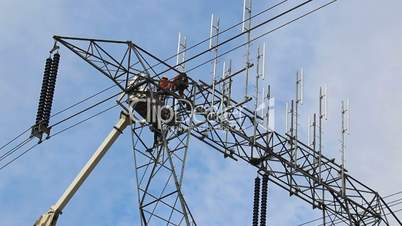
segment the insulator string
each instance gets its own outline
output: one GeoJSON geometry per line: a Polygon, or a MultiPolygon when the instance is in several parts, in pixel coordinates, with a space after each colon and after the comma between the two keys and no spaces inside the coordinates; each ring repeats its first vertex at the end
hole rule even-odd
{"type": "Polygon", "coordinates": [[[261,211],[260,226],[266,226],[267,218],[267,211],[268,193],[268,175],[263,175],[262,183],[261,200],[261,211]]]}
{"type": "Polygon", "coordinates": [[[52,58],[48,57],[46,60],[43,77],[41,91],[39,100],[37,113],[36,120],[35,124],[37,125],[42,122],[44,114],[44,111],[46,98],[48,87],[49,80],[51,69],[52,62],[52,58]]]}
{"type": "Polygon", "coordinates": [[[43,118],[45,127],[48,127],[53,101],[55,88],[57,77],[58,69],[59,65],[60,55],[61,54],[58,53],[54,54],[53,59],[51,66],[51,69],[48,86],[46,94],[46,98],[44,110],[44,118],[43,118]]]}
{"type": "Polygon", "coordinates": [[[258,176],[255,178],[254,191],[254,195],[253,212],[253,219],[252,226],[258,226],[259,211],[260,193],[260,184],[261,182],[259,177],[258,176]]]}

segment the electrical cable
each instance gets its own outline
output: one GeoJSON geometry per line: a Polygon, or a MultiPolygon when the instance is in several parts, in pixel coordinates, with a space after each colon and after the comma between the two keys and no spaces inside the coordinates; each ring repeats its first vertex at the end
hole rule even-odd
{"type": "MultiPolygon", "coordinates": [[[[323,219],[323,217],[320,217],[315,219],[302,223],[297,225],[297,226],[301,226],[310,224],[323,219]]],[[[389,198],[402,193],[402,191],[400,191],[386,196],[384,196],[384,199],[389,198]]],[[[402,200],[402,198],[400,199],[399,199],[389,202],[389,204],[391,204],[395,202],[396,201],[402,200]]],[[[394,206],[395,205],[390,205],[390,207],[394,206]]],[[[401,204],[402,202],[398,203],[401,204]]],[[[381,206],[383,206],[382,204],[381,206]]]]}
{"type": "MultiPolygon", "coordinates": [[[[386,213],[384,211],[384,215],[382,216],[387,216],[393,213],[396,214],[394,213],[398,212],[402,209],[400,209],[399,210],[386,213]]],[[[341,219],[340,221],[339,218],[336,222],[332,222],[335,223],[332,225],[337,225],[343,223],[341,219]]],[[[389,205],[389,207],[393,207],[398,205],[401,204],[402,204],[402,202],[399,202],[392,205],[389,205]]],[[[377,221],[375,220],[374,220],[370,222],[367,222],[367,225],[371,224],[377,221]]],[[[319,226],[325,226],[321,224],[320,224],[319,226]]],[[[382,204],[381,207],[384,207],[382,204]]]]}
{"type": "MultiPolygon", "coordinates": [[[[217,58],[219,58],[242,47],[259,39],[269,34],[286,26],[307,16],[333,3],[338,0],[333,0],[302,15],[273,29],[260,35],[253,39],[247,42],[237,46],[227,51],[220,55],[198,65],[187,71],[192,71],[206,64],[211,62],[217,58]]],[[[250,31],[262,26],[280,17],[309,3],[314,0],[308,0],[282,13],[251,28],[250,27],[250,31]]],[[[77,113],[52,125],[55,126],[72,118],[100,104],[98,103],[77,113]]],[[[222,45],[227,43],[245,34],[244,32],[243,32],[231,38],[230,38],[219,44],[222,45]]],[[[92,97],[86,98],[82,101],[67,108],[53,115],[53,116],[65,111],[87,100],[93,98],[92,97]]],[[[208,52],[210,50],[206,50],[188,59],[184,63],[185,63],[198,57],[208,52]]],[[[262,12],[266,12],[269,10],[287,1],[282,1],[274,6],[267,9],[262,12]]],[[[117,86],[115,85],[107,88],[98,93],[99,94],[117,86]]],[[[114,96],[107,98],[108,99],[100,102],[102,103],[120,94],[120,93],[114,96]]],[[[243,22],[236,25],[232,26],[233,27],[237,26],[243,22]]],[[[4,146],[6,146],[11,142],[9,142],[4,146]]],[[[205,42],[205,40],[201,42],[199,43],[205,42]]],[[[96,94],[92,96],[99,95],[96,94]]],[[[226,31],[230,29],[226,29],[226,31]]]]}
{"type": "MultiPolygon", "coordinates": [[[[280,6],[289,1],[290,0],[284,0],[280,2],[263,10],[256,14],[229,27],[224,29],[216,34],[204,39],[193,45],[165,59],[164,61],[168,61],[181,54],[197,47],[209,41],[214,38],[227,32],[239,26],[248,21],[260,16],[261,15],[266,13],[280,6]]],[[[153,65],[151,66],[154,67],[155,67],[161,64],[162,63],[157,63],[153,65]]],[[[178,66],[180,65],[175,65],[178,66]]]]}
{"type": "Polygon", "coordinates": [[[27,128],[25,131],[24,131],[19,134],[14,138],[2,146],[0,147],[0,151],[10,144],[14,142],[16,140],[22,136],[30,130],[31,130],[32,127],[27,128]]]}
{"type": "Polygon", "coordinates": [[[64,129],[53,134],[51,137],[53,137],[62,133],[66,131],[83,123],[93,118],[110,110],[120,105],[116,104],[112,106],[107,108],[106,109],[82,120],[64,129]]]}
{"type": "MultiPolygon", "coordinates": [[[[249,29],[229,38],[222,42],[214,46],[214,48],[217,48],[230,42],[242,36],[275,20],[308,4],[309,3],[313,2],[315,0],[307,0],[275,16],[256,25],[249,29]]],[[[174,68],[181,65],[193,60],[209,52],[210,50],[211,49],[207,49],[185,60],[181,63],[178,65],[173,66],[172,68],[174,68]]],[[[312,12],[306,15],[306,16],[325,7],[330,4],[337,1],[338,0],[334,0],[331,2],[326,4],[321,7],[320,7],[315,10],[309,12],[312,12]]],[[[165,69],[167,70],[160,72],[157,76],[161,75],[167,72],[172,69],[165,69]]],[[[250,42],[246,42],[246,44],[251,43],[251,40],[250,42]]],[[[305,16],[301,17],[302,18],[305,16]]]]}
{"type": "MultiPolygon", "coordinates": [[[[225,55],[236,50],[261,38],[288,25],[295,22],[324,8],[338,1],[339,0],[332,0],[314,9],[309,11],[306,13],[279,26],[254,38],[249,41],[239,45],[225,52],[194,67],[186,71],[187,72],[192,71],[225,55]]],[[[315,0],[309,0],[300,4],[265,21],[249,29],[248,32],[254,30],[264,25],[297,9],[315,0]]],[[[193,56],[179,64],[171,67],[159,73],[151,78],[155,78],[161,75],[174,68],[197,58],[209,52],[209,48],[193,56]]],[[[242,32],[222,42],[215,46],[215,48],[221,46],[230,42],[247,33],[247,32],[242,32]]]]}
{"type": "Polygon", "coordinates": [[[26,145],[28,143],[32,140],[32,137],[30,137],[26,139],[25,140],[18,144],[14,147],[2,155],[0,157],[0,162],[4,159],[11,155],[19,149],[26,145]]]}
{"type": "Polygon", "coordinates": [[[24,155],[35,148],[35,147],[39,145],[39,143],[37,143],[35,144],[16,157],[11,160],[4,165],[0,167],[0,170],[2,170],[8,166],[12,163],[17,160],[24,155]]]}
{"type": "MultiPolygon", "coordinates": [[[[107,87],[90,96],[83,99],[57,112],[50,116],[50,118],[54,117],[71,109],[81,104],[86,102],[95,97],[107,91],[112,89],[112,88],[116,87],[116,85],[112,85],[112,86],[107,87]]],[[[15,141],[33,128],[31,126],[25,129],[25,130],[9,141],[2,146],[0,147],[0,151],[15,141]]]]}
{"type": "MultiPolygon", "coordinates": [[[[54,127],[71,119],[76,116],[81,114],[106,102],[111,99],[121,94],[121,92],[119,92],[119,93],[100,101],[88,107],[83,110],[68,117],[52,125],[51,127],[54,127]]],[[[33,138],[34,137],[30,137],[20,143],[10,150],[1,156],[0,157],[0,162],[7,158],[16,152],[31,141],[33,138]]]]}
{"type": "MultiPolygon", "coordinates": [[[[248,21],[258,17],[261,15],[266,13],[273,9],[274,9],[280,6],[289,1],[290,0],[284,0],[280,2],[263,10],[256,14],[229,27],[223,30],[211,37],[204,39],[180,52],[177,53],[165,59],[164,61],[167,61],[172,59],[178,55],[184,53],[182,52],[188,51],[197,47],[204,43],[208,42],[211,38],[215,38],[217,36],[225,33],[231,30],[248,21]]],[[[113,85],[108,87],[100,91],[69,106],[51,115],[50,118],[65,112],[101,94],[117,86],[116,84],[113,85]]],[[[11,140],[0,147],[0,151],[13,142],[19,138],[31,129],[33,127],[28,127],[25,131],[21,133],[11,140]]],[[[158,63],[152,66],[153,67],[160,65],[162,63],[158,63]]],[[[125,81],[121,81],[121,83],[123,82],[125,81]]]]}
{"type": "MultiPolygon", "coordinates": [[[[204,43],[217,36],[225,33],[248,21],[258,17],[280,6],[289,1],[290,0],[284,0],[280,2],[263,10],[256,14],[229,27],[223,30],[211,37],[209,37],[189,47],[184,50],[169,57],[164,60],[165,61],[172,59],[178,55],[183,53],[184,51],[188,51],[199,46],[204,43]]],[[[115,83],[114,85],[113,85],[102,90],[97,93],[86,98],[54,114],[50,117],[53,117],[64,112],[89,100],[90,99],[117,86],[115,83]]],[[[15,138],[8,142],[0,148],[0,150],[1,150],[17,139],[32,128],[33,127],[29,127],[26,131],[15,138]]],[[[153,67],[154,67],[161,64],[162,63],[158,63],[152,66],[153,67]]]]}
{"type": "Polygon", "coordinates": [[[50,126],[52,128],[58,125],[75,117],[89,110],[106,102],[120,95],[123,92],[119,92],[111,96],[96,103],[72,115],[57,122],[50,126]]]}
{"type": "MultiPolygon", "coordinates": [[[[190,69],[189,71],[192,71],[208,63],[209,63],[215,59],[223,56],[242,47],[259,39],[277,30],[286,26],[307,16],[331,4],[337,1],[338,0],[333,0],[329,2],[306,13],[298,17],[279,26],[269,31],[262,34],[251,40],[250,41],[237,46],[221,54],[220,55],[200,64],[190,69]]],[[[314,0],[309,0],[300,4],[285,12],[280,14],[280,15],[284,15],[289,12],[298,8],[314,0]]],[[[53,126],[57,125],[77,115],[78,115],[78,113],[72,116],[71,116],[66,119],[62,120],[59,122],[54,124],[53,126]]],[[[272,21],[272,18],[268,20],[250,29],[255,29],[255,28],[267,23],[267,21],[272,21]]],[[[110,99],[120,94],[120,93],[108,98],[109,99],[110,99]]],[[[278,16],[273,17],[277,19],[278,16]]],[[[114,88],[117,85],[113,85],[114,88]]],[[[86,111],[87,109],[83,110],[86,111]]]]}
{"type": "Polygon", "coordinates": [[[51,114],[51,118],[54,117],[79,105],[86,102],[87,101],[107,91],[112,89],[113,88],[117,86],[115,85],[111,85],[113,86],[106,87],[106,88],[101,90],[96,93],[77,102],[57,112],[52,115],[51,114]]]}
{"type": "MultiPolygon", "coordinates": [[[[112,106],[105,109],[100,112],[97,113],[78,122],[60,131],[59,131],[52,135],[52,137],[56,136],[69,130],[85,122],[89,121],[89,120],[98,116],[118,106],[118,104],[116,104],[112,106]]],[[[20,158],[26,154],[31,151],[37,146],[40,144],[38,143],[35,144],[26,150],[0,167],[0,170],[2,170],[20,158]]],[[[46,141],[45,139],[43,142],[46,141]]]]}
{"type": "Polygon", "coordinates": [[[248,42],[246,42],[235,47],[213,58],[206,61],[201,64],[195,66],[187,71],[187,72],[195,70],[200,67],[211,62],[216,59],[221,57],[242,47],[246,46],[246,45],[255,41],[265,36],[293,23],[301,19],[318,11],[325,7],[338,1],[339,0],[333,0],[321,6],[309,11],[306,13],[293,19],[262,34],[252,39],[248,42]]]}
{"type": "Polygon", "coordinates": [[[383,197],[383,199],[388,199],[386,198],[392,197],[399,194],[402,194],[402,191],[398,191],[400,192],[396,192],[394,193],[383,197]]]}
{"type": "MultiPolygon", "coordinates": [[[[227,54],[247,44],[255,41],[260,38],[265,36],[270,33],[290,24],[300,19],[317,11],[337,1],[338,0],[335,0],[328,3],[309,12],[278,27],[255,38],[252,40],[239,46],[232,49],[222,54],[217,57],[199,65],[189,70],[190,71],[194,70],[203,65],[210,62],[215,59],[227,54]]],[[[205,51],[198,54],[184,62],[183,63],[190,61],[206,53],[205,51]]],[[[220,44],[222,45],[227,43],[242,35],[244,33],[242,33],[237,36],[231,38],[220,44]]],[[[308,4],[307,3],[313,1],[311,0],[300,5],[308,4]]],[[[261,24],[257,26],[252,29],[259,27],[261,24]]],[[[177,55],[172,56],[170,59],[175,56],[177,55]]],[[[169,59],[170,58],[166,59],[169,60],[169,59]]]]}

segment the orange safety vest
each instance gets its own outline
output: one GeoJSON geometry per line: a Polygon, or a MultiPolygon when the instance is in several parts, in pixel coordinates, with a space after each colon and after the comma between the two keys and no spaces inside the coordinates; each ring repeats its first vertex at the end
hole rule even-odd
{"type": "Polygon", "coordinates": [[[172,85],[170,81],[169,81],[167,77],[162,77],[160,81],[159,82],[159,88],[162,90],[170,90],[172,87],[172,85]]]}

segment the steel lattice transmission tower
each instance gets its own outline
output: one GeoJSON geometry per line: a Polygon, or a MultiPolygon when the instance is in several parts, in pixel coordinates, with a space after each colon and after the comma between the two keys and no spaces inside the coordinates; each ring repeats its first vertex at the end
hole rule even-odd
{"type": "MultiPolygon", "coordinates": [[[[176,65],[171,65],[130,41],[123,41],[54,36],[55,48],[64,47],[78,56],[119,87],[120,94],[117,101],[123,111],[119,121],[57,203],[38,219],[34,226],[55,226],[61,212],[113,143],[126,128],[130,129],[135,162],[139,212],[142,226],[177,225],[193,226],[197,225],[182,189],[184,183],[186,160],[192,139],[196,139],[222,154],[225,158],[237,161],[245,161],[255,168],[259,175],[263,178],[260,225],[266,225],[267,193],[268,181],[289,192],[290,196],[295,196],[321,210],[326,224],[361,225],[391,225],[393,221],[401,225],[400,221],[392,210],[378,193],[361,182],[349,175],[343,164],[337,164],[334,160],[323,155],[321,148],[321,121],[323,117],[321,110],[321,101],[326,93],[320,93],[320,112],[319,117],[320,139],[318,149],[314,138],[312,144],[304,144],[297,135],[298,106],[302,103],[302,72],[297,78],[296,100],[291,102],[291,110],[286,112],[286,122],[290,113],[291,127],[283,134],[269,128],[270,111],[259,112],[260,104],[269,108],[271,97],[270,86],[266,87],[267,93],[261,96],[258,92],[261,86],[259,80],[264,78],[265,46],[258,48],[256,62],[251,61],[251,42],[257,40],[250,32],[314,1],[308,0],[255,26],[251,24],[252,14],[251,0],[245,0],[244,10],[243,32],[223,40],[219,20],[212,16],[210,43],[210,47],[186,59],[186,39],[180,36],[176,65]],[[217,75],[218,59],[240,47],[246,47],[247,57],[245,64],[235,69],[230,60],[224,63],[222,76],[217,75]],[[199,67],[212,62],[212,84],[201,80],[194,80],[191,72],[199,67]],[[241,76],[246,78],[244,97],[237,98],[232,93],[233,82],[241,76]],[[219,48],[242,36],[247,38],[245,43],[221,54],[219,48]],[[212,51],[213,58],[188,70],[186,63],[197,61],[200,57],[212,51]],[[252,72],[255,68],[257,73],[255,80],[255,96],[251,97],[252,89],[248,89],[252,72]],[[171,82],[169,75],[174,77],[171,82]]],[[[50,134],[51,127],[48,126],[55,81],[60,54],[56,53],[53,59],[49,58],[46,65],[44,77],[54,75],[50,91],[45,86],[42,103],[32,135],[41,139],[44,134],[50,134]]],[[[259,194],[255,198],[253,225],[258,225],[259,194]]],[[[291,23],[334,2],[323,4],[292,21],[291,23]]],[[[259,36],[260,38],[288,24],[287,22],[259,36]]],[[[259,193],[260,179],[256,178],[256,192],[259,193]]],[[[315,138],[316,116],[314,115],[314,136],[315,138]]]]}
{"type": "MultiPolygon", "coordinates": [[[[57,43],[72,51],[121,88],[122,93],[118,101],[125,112],[133,111],[135,117],[130,119],[129,127],[132,133],[137,180],[138,197],[140,217],[143,225],[197,225],[182,191],[183,177],[190,137],[200,140],[229,159],[247,162],[258,170],[259,174],[268,176],[270,181],[295,196],[311,204],[313,208],[324,209],[328,220],[333,223],[342,222],[347,225],[390,225],[389,212],[391,218],[398,219],[379,194],[345,172],[344,182],[340,176],[342,167],[309,146],[287,134],[282,134],[256,125],[265,118],[246,107],[251,98],[238,101],[217,89],[212,90],[212,85],[199,81],[193,81],[189,75],[189,85],[182,97],[176,93],[162,93],[158,91],[158,83],[165,73],[183,73],[175,67],[169,65],[130,41],[114,41],[54,36],[57,43]],[[152,119],[145,120],[146,113],[152,117],[153,112],[163,112],[161,101],[175,110],[174,119],[158,126],[152,119]],[[144,104],[151,106],[152,111],[144,112],[144,104]],[[321,167],[320,175],[317,163],[320,157],[321,167]],[[193,120],[194,112],[197,113],[198,120],[193,120]],[[147,99],[151,101],[142,102],[138,99],[147,99]],[[215,111],[210,109],[226,109],[223,111],[215,111]],[[292,158],[297,151],[297,159],[292,158]]],[[[224,76],[213,85],[228,85],[234,77],[244,72],[248,68],[241,68],[224,76]]]]}

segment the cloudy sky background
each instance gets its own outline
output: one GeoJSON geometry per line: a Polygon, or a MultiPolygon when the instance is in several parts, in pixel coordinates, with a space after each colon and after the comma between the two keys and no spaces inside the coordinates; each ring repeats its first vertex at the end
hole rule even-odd
{"type": "MultiPolygon", "coordinates": [[[[341,1],[305,19],[267,36],[269,55],[268,67],[269,77],[277,103],[277,129],[282,130],[283,103],[293,97],[295,71],[302,66],[305,71],[305,104],[302,109],[302,127],[307,123],[307,116],[317,111],[319,86],[327,83],[329,91],[329,118],[325,130],[325,151],[327,155],[339,158],[340,101],[349,97],[352,108],[352,133],[348,140],[347,164],[350,173],[371,187],[386,195],[402,190],[401,166],[402,152],[401,126],[402,104],[402,63],[402,19],[399,10],[402,6],[399,0],[378,1],[370,0],[341,1]]],[[[191,45],[208,36],[210,13],[220,14],[222,26],[228,27],[241,19],[242,1],[186,1],[182,0],[94,1],[44,1],[0,0],[0,7],[0,100],[2,104],[0,123],[0,143],[4,143],[20,131],[31,125],[34,120],[44,61],[52,44],[51,36],[55,34],[75,36],[131,40],[163,58],[175,53],[177,34],[180,31],[187,35],[191,45]]],[[[8,168],[0,171],[0,225],[9,226],[30,225],[55,202],[117,120],[118,109],[46,142],[8,168]]],[[[216,226],[237,226],[249,225],[251,221],[252,186],[256,171],[244,163],[223,160],[223,156],[204,146],[194,146],[190,153],[186,177],[185,194],[199,225],[216,226]]],[[[125,134],[111,150],[67,207],[59,220],[60,226],[75,225],[139,225],[132,157],[129,134],[125,134]]],[[[56,90],[54,110],[58,110],[111,84],[87,65],[64,49],[62,53],[61,71],[56,90]]],[[[274,226],[292,226],[320,215],[308,206],[274,186],[270,191],[269,220],[274,226]]],[[[254,0],[256,11],[262,10],[274,2],[254,0]]],[[[208,80],[209,76],[200,71],[191,76],[208,80]]],[[[234,55],[241,63],[241,52],[234,55]]]]}

